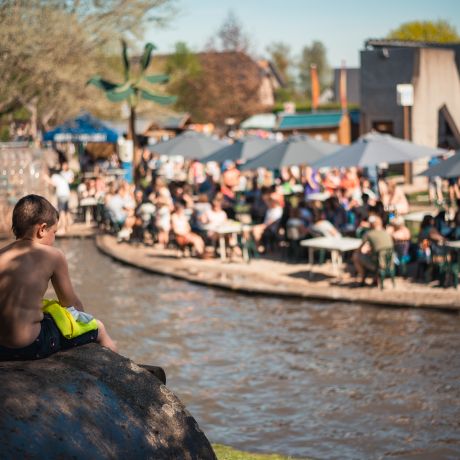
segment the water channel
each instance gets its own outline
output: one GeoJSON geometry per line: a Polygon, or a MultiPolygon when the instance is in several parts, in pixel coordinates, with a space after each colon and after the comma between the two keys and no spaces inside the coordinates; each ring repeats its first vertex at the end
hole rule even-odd
{"type": "Polygon", "coordinates": [[[238,295],[150,274],[122,265],[99,253],[91,240],[61,240],[58,244],[66,253],[75,287],[88,309],[102,319],[118,342],[120,353],[138,362],[160,365],[166,369],[169,387],[181,398],[212,442],[226,444],[249,451],[276,452],[299,457],[336,459],[390,458],[432,459],[460,457],[460,315],[427,310],[378,308],[354,304],[324,303],[238,295]]]}

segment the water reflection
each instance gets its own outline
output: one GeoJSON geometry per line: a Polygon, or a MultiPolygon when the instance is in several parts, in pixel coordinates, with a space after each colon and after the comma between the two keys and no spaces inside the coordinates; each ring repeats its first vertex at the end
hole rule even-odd
{"type": "Polygon", "coordinates": [[[149,274],[114,262],[98,253],[90,240],[68,240],[60,243],[68,257],[71,273],[84,303],[104,321],[119,345],[121,353],[137,361],[165,366],[168,377],[168,384],[185,402],[212,442],[219,442],[250,450],[277,452],[298,456],[345,459],[390,457],[403,458],[452,458],[460,456],[460,403],[459,316],[432,311],[384,309],[347,304],[323,303],[235,295],[149,274]]]}

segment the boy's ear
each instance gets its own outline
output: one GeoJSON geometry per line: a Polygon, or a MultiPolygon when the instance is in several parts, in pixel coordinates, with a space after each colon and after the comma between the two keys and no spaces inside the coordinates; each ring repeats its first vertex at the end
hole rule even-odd
{"type": "Polygon", "coordinates": [[[45,235],[46,230],[48,226],[47,225],[46,223],[42,223],[37,225],[37,234],[39,238],[43,238],[45,235]]]}

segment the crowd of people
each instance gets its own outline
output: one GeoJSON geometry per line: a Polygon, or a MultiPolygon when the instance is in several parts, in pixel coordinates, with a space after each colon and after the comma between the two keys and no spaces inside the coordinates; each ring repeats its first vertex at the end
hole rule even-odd
{"type": "MultiPolygon", "coordinates": [[[[135,241],[163,248],[173,245],[190,248],[197,257],[211,257],[218,254],[218,229],[223,225],[234,222],[244,223],[246,240],[250,240],[258,253],[273,252],[306,238],[321,236],[340,238],[344,236],[363,238],[363,245],[352,258],[356,272],[362,276],[376,268],[372,254],[388,248],[394,250],[397,263],[409,260],[423,261],[428,266],[436,247],[449,239],[460,240],[460,180],[451,181],[444,195],[435,197],[441,209],[436,216],[426,216],[421,225],[420,234],[413,236],[406,225],[404,217],[410,210],[408,201],[401,185],[381,174],[373,181],[364,169],[352,168],[317,171],[307,165],[287,167],[275,172],[264,169],[253,171],[240,171],[237,164],[227,160],[223,164],[211,163],[204,164],[197,160],[187,161],[158,156],[145,147],[137,172],[137,187],[120,179],[105,182],[100,175],[82,181],[77,190],[80,199],[91,197],[95,199],[94,217],[100,225],[116,234],[119,241],[135,241]]],[[[65,213],[66,207],[58,195],[59,210],[65,213]]],[[[53,177],[52,181],[58,193],[60,181],[53,177]]],[[[68,176],[67,165],[63,164],[61,175],[68,176]]],[[[233,240],[230,245],[238,252],[238,240],[233,240]]]]}

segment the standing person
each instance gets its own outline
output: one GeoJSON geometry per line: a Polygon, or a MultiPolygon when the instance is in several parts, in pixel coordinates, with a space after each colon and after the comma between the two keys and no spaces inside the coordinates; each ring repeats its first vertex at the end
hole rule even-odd
{"type": "Polygon", "coordinates": [[[59,351],[92,342],[96,342],[116,352],[116,346],[108,334],[103,323],[84,312],[83,305],[73,289],[65,256],[59,249],[53,247],[59,216],[57,210],[43,197],[36,195],[27,195],[18,201],[13,211],[12,228],[17,240],[0,250],[0,360],[24,360],[44,358],[59,351]],[[44,301],[43,297],[47,289],[50,280],[60,301],[44,301]]]}
{"type": "Polygon", "coordinates": [[[55,192],[57,200],[57,204],[60,217],[60,223],[59,234],[63,234],[68,231],[71,223],[69,210],[70,190],[70,185],[69,180],[71,177],[69,173],[68,164],[64,162],[60,171],[51,175],[50,181],[51,185],[55,188],[55,192]]]}
{"type": "Polygon", "coordinates": [[[390,181],[388,185],[388,210],[391,211],[397,215],[403,215],[409,213],[409,204],[407,199],[401,186],[397,185],[394,181],[390,181]]]}
{"type": "Polygon", "coordinates": [[[221,186],[221,191],[223,195],[224,199],[223,204],[223,208],[231,218],[234,218],[234,210],[233,208],[236,202],[236,189],[239,184],[240,176],[240,171],[236,167],[235,163],[231,160],[227,160],[223,163],[222,168],[223,172],[221,178],[222,181],[221,186]]]}
{"type": "MultiPolygon", "coordinates": [[[[442,178],[438,176],[430,176],[428,180],[428,184],[429,188],[428,190],[429,194],[429,199],[431,204],[441,206],[444,200],[443,196],[442,185],[442,178]]],[[[441,157],[433,157],[428,161],[428,165],[430,168],[441,162],[441,157]]]]}

